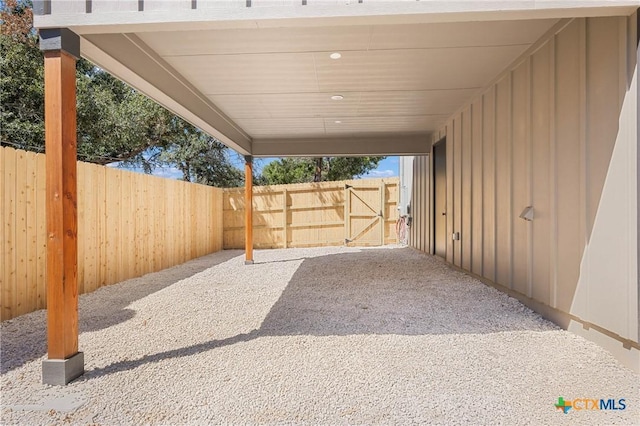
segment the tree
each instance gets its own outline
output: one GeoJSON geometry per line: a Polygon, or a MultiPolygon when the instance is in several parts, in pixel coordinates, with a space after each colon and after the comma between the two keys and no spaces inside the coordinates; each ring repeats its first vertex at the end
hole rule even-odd
{"type": "Polygon", "coordinates": [[[34,43],[35,39],[32,26],[33,20],[33,14],[30,1],[4,0],[4,6],[0,12],[0,19],[2,22],[0,29],[0,34],[9,36],[26,43],[34,43]]]}
{"type": "MultiPolygon", "coordinates": [[[[167,122],[173,117],[168,112],[141,94],[84,59],[77,60],[76,78],[77,90],[77,127],[78,157],[83,160],[100,164],[104,164],[127,159],[132,160],[150,147],[159,144],[167,134],[167,122]]],[[[7,0],[1,12],[2,30],[0,37],[0,99],[2,107],[0,114],[1,123],[0,138],[3,144],[34,151],[44,151],[44,108],[43,55],[38,46],[38,40],[32,28],[32,14],[29,2],[18,2],[14,0],[7,0]]]]}
{"type": "Polygon", "coordinates": [[[263,168],[262,173],[265,184],[281,184],[328,181],[349,180],[363,175],[377,167],[380,161],[386,157],[315,157],[313,158],[284,158],[273,161],[263,168]]]}
{"type": "Polygon", "coordinates": [[[172,123],[174,127],[171,133],[183,135],[182,137],[173,139],[170,145],[159,150],[154,160],[159,164],[174,165],[182,172],[184,180],[212,186],[225,187],[233,187],[242,186],[244,181],[244,174],[232,164],[229,157],[231,152],[225,145],[191,125],[179,119],[174,119],[172,123]]]}
{"type": "MultiPolygon", "coordinates": [[[[236,186],[243,183],[243,174],[231,164],[229,157],[231,151],[224,145],[165,109],[132,88],[86,60],[79,59],[76,68],[77,100],[77,127],[78,159],[99,164],[119,162],[126,165],[140,167],[149,173],[159,166],[173,165],[183,172],[183,179],[215,186],[236,186]]],[[[0,38],[0,144],[44,153],[44,112],[43,55],[38,46],[38,39],[32,27],[32,14],[29,1],[6,0],[0,12],[2,27],[0,38]]]]}

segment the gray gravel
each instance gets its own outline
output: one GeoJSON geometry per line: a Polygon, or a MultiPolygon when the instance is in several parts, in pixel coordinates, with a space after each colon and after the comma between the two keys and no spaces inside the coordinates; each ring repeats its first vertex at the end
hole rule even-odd
{"type": "Polygon", "coordinates": [[[640,424],[640,378],[595,344],[554,326],[516,301],[462,273],[451,270],[444,262],[408,248],[393,247],[365,249],[339,247],[256,251],[256,265],[244,266],[241,251],[228,251],[210,255],[170,269],[101,289],[80,297],[80,349],[85,352],[87,374],[65,388],[40,385],[41,362],[45,353],[45,314],[42,310],[2,323],[1,424],[9,424],[343,424],[640,424]],[[553,405],[558,398],[627,398],[626,411],[557,411],[553,405]]]}

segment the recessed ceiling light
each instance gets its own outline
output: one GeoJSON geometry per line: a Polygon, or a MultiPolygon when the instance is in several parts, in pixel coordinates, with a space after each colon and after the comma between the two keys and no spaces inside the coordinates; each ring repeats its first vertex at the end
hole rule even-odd
{"type": "Polygon", "coordinates": [[[334,123],[336,124],[340,124],[343,122],[339,120],[335,120],[334,123]]]}
{"type": "Polygon", "coordinates": [[[330,97],[332,98],[330,99],[335,100],[342,100],[345,98],[341,95],[334,95],[330,97]]]}
{"type": "Polygon", "coordinates": [[[341,54],[337,52],[333,52],[335,53],[331,53],[330,56],[331,59],[339,59],[341,58],[341,54]]]}

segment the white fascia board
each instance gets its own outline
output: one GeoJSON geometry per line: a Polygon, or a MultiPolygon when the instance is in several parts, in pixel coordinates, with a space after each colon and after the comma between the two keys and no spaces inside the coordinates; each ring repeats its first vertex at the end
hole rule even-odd
{"type": "Polygon", "coordinates": [[[193,30],[214,29],[309,26],[364,25],[481,21],[535,19],[550,19],[605,16],[630,16],[640,5],[640,0],[528,0],[488,1],[398,0],[392,1],[366,0],[362,3],[338,4],[334,1],[316,2],[306,5],[291,4],[284,6],[245,7],[241,4],[230,7],[219,7],[176,10],[77,13],[38,15],[34,16],[34,27],[39,28],[67,27],[79,34],[193,30]]]}
{"type": "Polygon", "coordinates": [[[306,138],[284,139],[253,139],[253,155],[257,157],[294,157],[331,156],[376,156],[399,155],[425,155],[431,151],[430,134],[418,134],[414,135],[398,135],[363,137],[348,137],[306,138]]]}
{"type": "Polygon", "coordinates": [[[163,106],[227,145],[243,155],[251,155],[251,139],[242,129],[223,113],[210,101],[152,51],[138,38],[132,34],[111,34],[107,35],[81,37],[81,55],[115,76],[121,79],[163,106]]]}

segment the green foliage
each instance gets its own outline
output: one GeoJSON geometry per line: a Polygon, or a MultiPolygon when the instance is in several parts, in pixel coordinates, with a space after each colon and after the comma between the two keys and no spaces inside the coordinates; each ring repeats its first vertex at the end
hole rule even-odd
{"type": "Polygon", "coordinates": [[[173,127],[171,133],[175,135],[181,135],[181,137],[172,139],[170,146],[160,150],[151,160],[163,165],[175,165],[183,174],[184,180],[212,186],[225,187],[233,187],[242,186],[244,181],[244,174],[231,163],[230,159],[231,151],[222,143],[200,131],[200,130],[178,118],[172,121],[173,127]]]}
{"type": "Polygon", "coordinates": [[[267,185],[298,183],[309,182],[313,181],[314,166],[312,162],[305,158],[281,158],[281,159],[273,161],[266,165],[262,170],[262,175],[267,185]]]}
{"type": "MultiPolygon", "coordinates": [[[[139,167],[149,173],[159,166],[174,166],[183,172],[183,179],[214,186],[238,186],[243,184],[243,173],[232,165],[229,158],[231,151],[224,145],[168,111],[132,88],[84,59],[79,59],[76,68],[77,102],[77,146],[79,160],[102,164],[121,162],[125,165],[139,167]]],[[[32,28],[32,18],[29,2],[18,2],[6,1],[0,13],[3,25],[0,40],[0,144],[44,153],[44,60],[32,28]]]]}
{"type": "Polygon", "coordinates": [[[347,180],[364,175],[370,171],[376,169],[380,161],[381,161],[386,157],[331,157],[325,158],[326,170],[326,177],[324,180],[330,181],[347,180]]]}
{"type": "Polygon", "coordinates": [[[317,158],[284,158],[273,161],[263,168],[262,173],[265,183],[269,185],[280,184],[328,181],[349,180],[363,175],[377,167],[380,161],[386,157],[327,157],[321,158],[317,158]]]}
{"type": "Polygon", "coordinates": [[[26,149],[33,147],[43,151],[44,129],[44,112],[43,105],[44,93],[42,55],[36,46],[19,41],[9,36],[2,34],[0,38],[0,124],[0,141],[13,141],[20,148],[26,149]]]}

